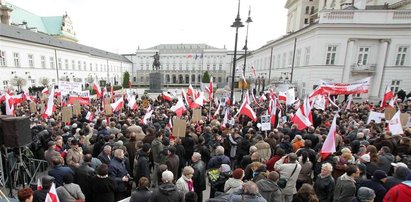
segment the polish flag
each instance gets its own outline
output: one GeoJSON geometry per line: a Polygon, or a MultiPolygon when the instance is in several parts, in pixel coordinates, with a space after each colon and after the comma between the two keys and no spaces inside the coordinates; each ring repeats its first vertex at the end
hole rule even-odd
{"type": "Polygon", "coordinates": [[[43,118],[47,118],[51,116],[53,112],[54,102],[53,103],[54,96],[51,95],[54,95],[54,86],[52,86],[50,94],[48,98],[48,100],[47,105],[43,114],[42,115],[43,118]]]}
{"type": "Polygon", "coordinates": [[[270,99],[269,108],[269,113],[268,113],[270,116],[270,122],[271,124],[275,124],[276,118],[277,104],[277,100],[275,99],[271,100],[270,99]]]}
{"type": "Polygon", "coordinates": [[[14,108],[14,99],[7,93],[5,94],[6,110],[6,115],[15,115],[14,108]]]}
{"type": "Polygon", "coordinates": [[[224,128],[229,121],[229,108],[226,108],[224,117],[223,122],[223,123],[224,128]]]}
{"type": "Polygon", "coordinates": [[[316,109],[320,109],[324,111],[326,107],[326,101],[324,96],[323,95],[319,95],[315,97],[314,100],[314,108],[316,109]]]}
{"type": "Polygon", "coordinates": [[[394,98],[389,101],[387,108],[395,108],[397,97],[396,95],[394,98]]]}
{"type": "Polygon", "coordinates": [[[44,87],[42,91],[40,92],[43,94],[48,94],[49,93],[48,88],[49,87],[44,87]]]}
{"type": "Polygon", "coordinates": [[[53,182],[52,185],[46,197],[45,202],[60,202],[60,201],[57,194],[55,185],[53,182]]]}
{"type": "Polygon", "coordinates": [[[387,87],[383,98],[381,102],[381,107],[383,110],[386,106],[387,101],[388,101],[394,98],[394,95],[390,88],[387,87]]]}
{"type": "Polygon", "coordinates": [[[388,126],[388,130],[394,135],[399,134],[404,134],[400,119],[400,115],[401,113],[399,109],[389,122],[388,126]]]}
{"type": "Polygon", "coordinates": [[[200,95],[196,98],[194,102],[191,103],[190,108],[201,108],[199,107],[203,106],[204,102],[204,93],[202,92],[200,92],[200,95]]]}
{"type": "Polygon", "coordinates": [[[219,104],[216,111],[215,112],[213,116],[216,117],[218,116],[221,106],[221,103],[219,103],[219,104]]]}
{"type": "Polygon", "coordinates": [[[348,96],[348,100],[346,108],[347,109],[351,110],[352,108],[352,101],[353,97],[352,99],[352,94],[348,96]]]}
{"type": "Polygon", "coordinates": [[[131,96],[127,99],[129,100],[127,106],[132,110],[136,110],[138,106],[136,101],[135,96],[131,95],[133,96],[131,96]]]}
{"type": "Polygon", "coordinates": [[[181,117],[183,113],[187,110],[185,106],[181,97],[178,98],[178,103],[177,101],[176,105],[173,106],[169,109],[176,113],[177,117],[181,117]]]}
{"type": "Polygon", "coordinates": [[[240,108],[238,114],[237,112],[236,116],[239,115],[244,115],[250,118],[254,122],[255,122],[257,121],[257,117],[255,112],[254,111],[250,106],[248,102],[248,99],[244,99],[244,100],[240,108]]]}
{"type": "Polygon", "coordinates": [[[103,99],[104,97],[107,93],[107,89],[105,85],[102,90],[102,93],[103,99]]]}
{"type": "Polygon", "coordinates": [[[284,92],[279,91],[279,98],[277,98],[281,101],[282,101],[286,102],[287,98],[286,93],[284,92]]]}
{"type": "Polygon", "coordinates": [[[191,84],[191,82],[187,91],[187,95],[190,96],[192,96],[194,94],[194,90],[191,84]]]}
{"type": "Polygon", "coordinates": [[[336,126],[337,112],[334,116],[333,121],[328,134],[320,152],[320,156],[321,155],[323,159],[325,159],[331,154],[335,152],[336,152],[336,126]]]}
{"type": "Polygon", "coordinates": [[[24,100],[26,100],[36,103],[34,97],[29,95],[28,91],[27,93],[26,91],[23,95],[24,100]]]}
{"type": "Polygon", "coordinates": [[[162,94],[162,98],[166,101],[172,102],[173,98],[173,96],[167,92],[163,92],[162,94]]]}
{"type": "Polygon", "coordinates": [[[143,120],[143,124],[147,125],[148,124],[148,120],[151,118],[152,114],[154,111],[155,110],[151,110],[145,114],[143,120]]]}
{"type": "Polygon", "coordinates": [[[116,102],[111,104],[111,106],[113,110],[113,112],[119,111],[123,108],[124,102],[123,97],[121,97],[121,98],[116,101],[116,102]]]}
{"type": "MultiPolygon", "coordinates": [[[[182,89],[181,93],[182,91],[182,96],[188,107],[189,106],[190,106],[192,102],[191,98],[187,96],[187,95],[183,89],[182,89]]],[[[193,92],[194,94],[194,91],[193,92]]]]}
{"type": "Polygon", "coordinates": [[[91,121],[89,122],[93,121],[94,117],[94,113],[89,111],[88,111],[85,118],[89,121],[91,121]]]}
{"type": "Polygon", "coordinates": [[[251,68],[254,78],[256,78],[256,71],[253,64],[251,67],[251,68]]]}
{"type": "Polygon", "coordinates": [[[101,98],[102,96],[102,92],[100,86],[96,83],[93,84],[93,89],[95,90],[97,97],[97,98],[101,98]]]}
{"type": "Polygon", "coordinates": [[[167,125],[169,129],[172,129],[173,127],[172,122],[172,118],[170,117],[167,125]]]}
{"type": "Polygon", "coordinates": [[[37,183],[37,190],[42,190],[43,188],[41,183],[40,178],[38,178],[37,183]]]}
{"type": "Polygon", "coordinates": [[[310,103],[309,99],[307,96],[304,100],[304,115],[309,119],[312,124],[313,122],[312,113],[311,109],[312,111],[313,106],[313,102],[310,103]]]}
{"type": "Polygon", "coordinates": [[[293,123],[297,125],[298,129],[298,130],[302,130],[312,125],[309,118],[305,115],[304,105],[301,105],[298,109],[294,115],[291,120],[293,123]]]}

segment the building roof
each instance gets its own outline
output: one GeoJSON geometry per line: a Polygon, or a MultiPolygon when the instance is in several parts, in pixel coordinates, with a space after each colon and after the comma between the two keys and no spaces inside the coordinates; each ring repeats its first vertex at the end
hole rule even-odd
{"type": "Polygon", "coordinates": [[[0,24],[0,37],[4,37],[12,39],[21,40],[25,41],[44,45],[53,47],[75,51],[94,56],[99,57],[111,59],[131,63],[128,59],[123,56],[118,54],[112,53],[99,49],[79,44],[71,41],[61,40],[47,34],[39,33],[24,29],[15,26],[11,26],[4,24],[0,24]]]}
{"type": "Polygon", "coordinates": [[[146,49],[149,50],[164,50],[162,51],[175,50],[186,51],[187,53],[190,52],[197,51],[195,50],[201,51],[205,49],[219,49],[212,46],[205,44],[159,44],[159,45],[146,49]]]}

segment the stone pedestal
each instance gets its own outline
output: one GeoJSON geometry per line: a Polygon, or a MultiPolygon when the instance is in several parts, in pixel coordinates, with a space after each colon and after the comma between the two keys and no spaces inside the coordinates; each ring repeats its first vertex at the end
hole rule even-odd
{"type": "Polygon", "coordinates": [[[151,93],[162,93],[163,79],[164,78],[163,73],[159,72],[154,72],[149,74],[149,90],[146,92],[151,93]]]}

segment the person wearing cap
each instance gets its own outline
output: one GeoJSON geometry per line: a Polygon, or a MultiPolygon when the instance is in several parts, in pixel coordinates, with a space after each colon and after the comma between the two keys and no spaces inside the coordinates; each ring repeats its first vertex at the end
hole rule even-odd
{"type": "Polygon", "coordinates": [[[54,181],[54,179],[52,176],[46,175],[41,178],[41,182],[42,188],[43,189],[34,191],[33,196],[33,202],[44,202],[51,187],[54,181]]]}
{"type": "Polygon", "coordinates": [[[266,179],[262,179],[257,182],[256,183],[259,190],[259,192],[262,196],[264,198],[269,202],[276,201],[282,201],[282,192],[277,183],[279,179],[279,173],[275,171],[271,171],[268,175],[266,179]]]}
{"type": "Polygon", "coordinates": [[[393,176],[388,176],[386,182],[384,183],[384,187],[388,190],[387,191],[396,185],[401,183],[402,181],[406,180],[407,176],[409,175],[410,171],[407,166],[407,165],[401,162],[397,163],[391,163],[392,167],[393,165],[394,171],[393,176]]]}
{"type": "Polygon", "coordinates": [[[296,184],[299,174],[302,168],[300,164],[299,164],[297,160],[297,156],[295,153],[291,153],[283,157],[275,163],[274,168],[275,170],[279,172],[281,177],[283,177],[288,180],[287,181],[286,187],[282,189],[283,197],[284,202],[292,201],[293,197],[293,195],[297,193],[296,184]]]}
{"type": "Polygon", "coordinates": [[[338,178],[335,186],[333,200],[335,202],[340,202],[347,201],[353,197],[355,196],[356,190],[356,179],[360,176],[360,172],[359,168],[355,165],[348,165],[344,174],[338,178]]]}
{"type": "Polygon", "coordinates": [[[159,185],[153,192],[151,196],[149,201],[152,202],[162,202],[167,201],[180,202],[184,202],[184,195],[182,192],[178,191],[177,186],[173,184],[174,177],[172,172],[168,170],[167,170],[162,173],[162,180],[163,184],[159,185]]]}
{"type": "Polygon", "coordinates": [[[409,174],[406,179],[406,180],[401,183],[396,185],[389,190],[385,195],[384,198],[384,202],[398,202],[396,201],[403,202],[410,201],[411,197],[411,174],[409,174]]]}
{"type": "Polygon", "coordinates": [[[45,151],[44,156],[45,159],[48,163],[51,168],[52,164],[52,160],[51,162],[52,157],[56,156],[59,157],[60,157],[60,153],[56,151],[55,152],[55,147],[56,145],[54,141],[49,141],[48,144],[48,149],[45,151]]]}
{"type": "Polygon", "coordinates": [[[229,178],[231,176],[232,172],[231,168],[229,164],[221,164],[220,168],[218,170],[219,172],[218,177],[215,181],[211,181],[210,192],[210,198],[211,198],[215,197],[217,192],[224,192],[224,186],[226,182],[229,178]]]}
{"type": "Polygon", "coordinates": [[[373,190],[376,194],[376,196],[374,200],[376,202],[382,202],[385,195],[387,191],[385,187],[382,185],[386,182],[387,178],[387,173],[386,175],[385,171],[380,170],[376,170],[373,175],[371,179],[367,180],[360,181],[358,184],[359,187],[367,187],[373,190]]]}
{"type": "Polygon", "coordinates": [[[351,202],[373,202],[376,195],[375,196],[374,190],[371,189],[367,187],[360,187],[357,192],[357,196],[354,198],[353,198],[351,202]]]}
{"type": "Polygon", "coordinates": [[[145,177],[148,179],[150,179],[150,167],[149,156],[151,148],[151,145],[147,143],[145,143],[140,150],[138,150],[134,160],[134,167],[133,171],[134,181],[138,184],[141,177],[145,177]]]}
{"type": "Polygon", "coordinates": [[[225,183],[224,188],[224,192],[227,193],[233,193],[241,189],[243,184],[243,182],[242,180],[244,176],[244,170],[240,168],[236,168],[232,173],[232,177],[229,178],[225,183]]]}
{"type": "Polygon", "coordinates": [[[79,145],[78,140],[74,139],[71,142],[71,148],[68,150],[66,158],[67,165],[71,167],[79,167],[83,160],[83,156],[82,149],[79,145]]]}

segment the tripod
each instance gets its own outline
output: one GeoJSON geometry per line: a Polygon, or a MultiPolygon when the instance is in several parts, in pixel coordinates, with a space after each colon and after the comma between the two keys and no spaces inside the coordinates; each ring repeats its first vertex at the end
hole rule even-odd
{"type": "Polygon", "coordinates": [[[16,159],[16,160],[8,173],[8,177],[5,183],[6,185],[8,181],[9,183],[10,189],[9,196],[13,198],[13,189],[17,188],[17,184],[21,183],[24,188],[28,183],[32,177],[32,175],[29,170],[25,162],[23,161],[22,148],[18,148],[18,155],[16,159]]]}

